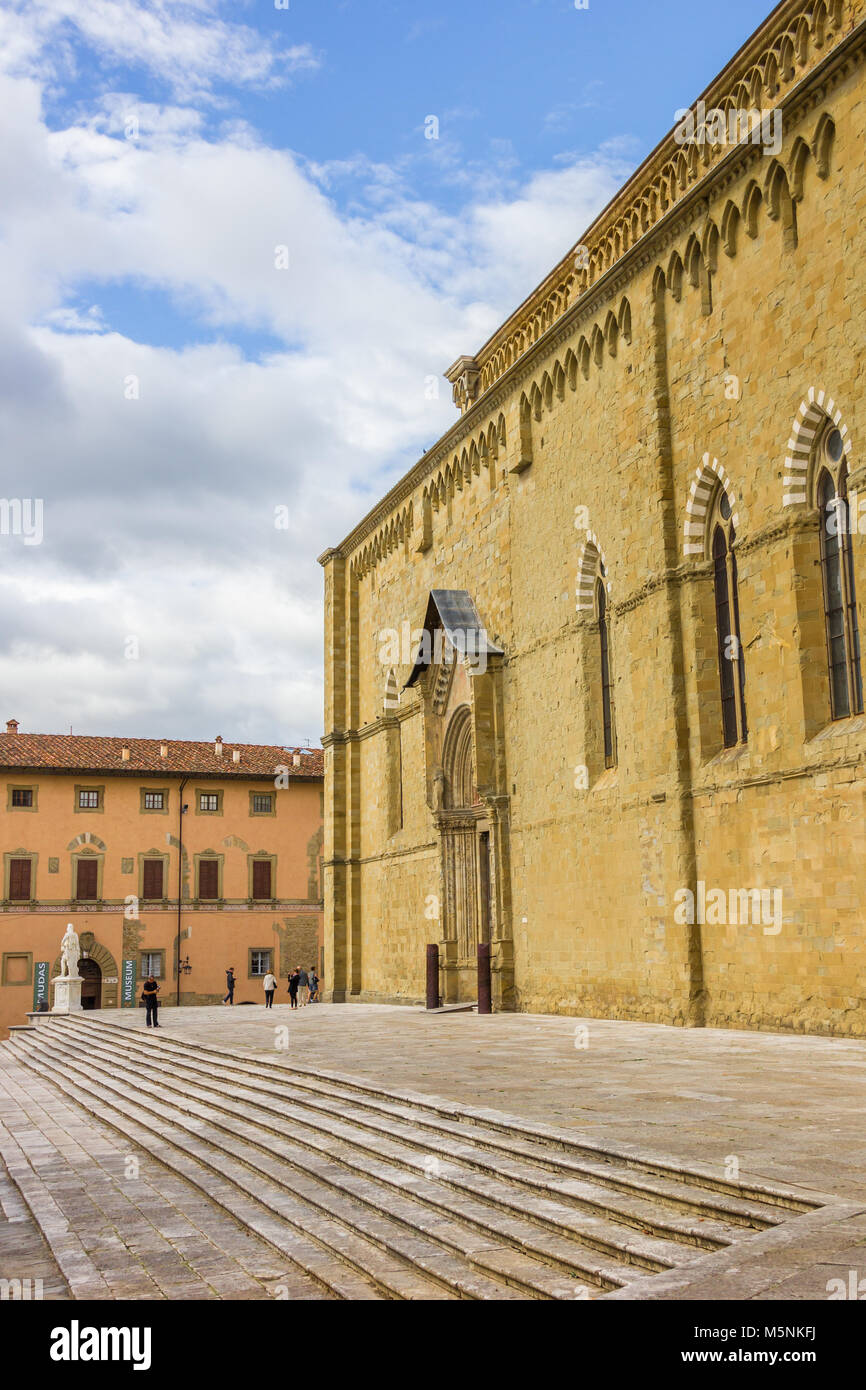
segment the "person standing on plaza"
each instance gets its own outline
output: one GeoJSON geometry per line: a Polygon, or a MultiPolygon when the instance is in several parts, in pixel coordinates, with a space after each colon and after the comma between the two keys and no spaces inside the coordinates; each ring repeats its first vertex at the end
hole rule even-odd
{"type": "Polygon", "coordinates": [[[318,1002],[318,998],[319,980],[314,967],[311,967],[308,973],[309,985],[309,1003],[318,1002]]]}
{"type": "Polygon", "coordinates": [[[290,1004],[292,1009],[298,1008],[297,999],[299,984],[299,969],[295,968],[288,980],[288,987],[290,998],[290,1004]]]}
{"type": "Polygon", "coordinates": [[[265,1005],[266,1008],[272,1008],[274,994],[276,987],[276,979],[274,974],[269,970],[264,977],[265,1005]]]}
{"type": "Polygon", "coordinates": [[[300,1003],[301,1007],[305,1006],[309,1001],[309,978],[306,969],[298,966],[300,1003]]]}
{"type": "Polygon", "coordinates": [[[145,1003],[146,1015],[146,1026],[158,1028],[158,999],[159,985],[152,974],[145,980],[142,990],[142,997],[145,1003]]]}
{"type": "Polygon", "coordinates": [[[223,1001],[224,1005],[233,1006],[233,1000],[235,985],[235,980],[234,967],[229,967],[226,971],[226,977],[227,993],[223,1001]]]}

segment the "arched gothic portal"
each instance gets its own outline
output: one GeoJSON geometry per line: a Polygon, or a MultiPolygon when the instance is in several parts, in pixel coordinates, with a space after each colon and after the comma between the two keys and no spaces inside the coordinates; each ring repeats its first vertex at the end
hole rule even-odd
{"type": "Polygon", "coordinates": [[[444,803],[440,815],[444,889],[443,935],[454,951],[448,994],[457,996],[450,1002],[477,997],[476,971],[478,942],[491,940],[491,886],[490,831],[487,808],[477,793],[471,714],[468,706],[462,704],[453,714],[446,732],[443,751],[444,803]]]}

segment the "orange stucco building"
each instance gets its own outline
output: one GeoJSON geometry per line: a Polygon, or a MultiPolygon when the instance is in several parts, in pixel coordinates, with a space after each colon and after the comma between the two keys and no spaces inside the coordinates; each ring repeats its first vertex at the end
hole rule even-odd
{"type": "Polygon", "coordinates": [[[323,761],[321,750],[226,743],[22,734],[12,719],[0,735],[0,848],[3,876],[0,903],[0,1036],[43,1002],[52,1007],[50,981],[58,971],[61,936],[70,920],[81,939],[84,1008],[137,1007],[142,979],[150,972],[159,977],[163,1005],[216,1003],[224,996],[226,967],[236,969],[235,1003],[264,1003],[262,976],[271,968],[281,977],[277,1001],[282,1002],[288,972],[297,964],[322,966],[322,901],[321,878],[323,761]]]}

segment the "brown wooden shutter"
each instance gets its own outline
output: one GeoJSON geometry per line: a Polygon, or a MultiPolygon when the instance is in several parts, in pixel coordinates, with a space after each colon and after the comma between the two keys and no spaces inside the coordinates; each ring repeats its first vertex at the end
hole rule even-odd
{"type": "Polygon", "coordinates": [[[31,861],[27,859],[12,859],[10,863],[10,886],[9,895],[11,901],[29,901],[31,894],[31,861]]]}
{"type": "Polygon", "coordinates": [[[215,900],[219,898],[219,865],[217,860],[200,860],[199,865],[199,899],[215,900]]]}
{"type": "Polygon", "coordinates": [[[271,891],[271,862],[267,860],[253,860],[253,899],[268,899],[272,896],[271,891]]]}
{"type": "Polygon", "coordinates": [[[143,870],[143,895],[145,899],[160,899],[164,896],[163,881],[163,874],[164,866],[162,860],[149,860],[145,859],[143,870]]]}
{"type": "Polygon", "coordinates": [[[97,859],[79,859],[77,863],[76,888],[76,899],[81,900],[93,900],[97,899],[98,863],[97,859]]]}

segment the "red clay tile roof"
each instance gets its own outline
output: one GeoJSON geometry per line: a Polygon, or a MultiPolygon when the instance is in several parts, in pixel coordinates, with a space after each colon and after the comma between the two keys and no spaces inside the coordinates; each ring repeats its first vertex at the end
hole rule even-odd
{"type": "Polygon", "coordinates": [[[208,742],[67,735],[0,733],[0,768],[18,768],[108,773],[183,774],[225,778],[274,777],[278,766],[288,767],[290,778],[321,779],[324,774],[324,754],[321,748],[306,749],[267,745],[224,744],[221,756],[214,752],[216,740],[208,742]],[[162,758],[160,751],[162,742],[167,746],[167,756],[162,758]],[[129,760],[124,762],[121,750],[129,748],[129,760]],[[235,762],[232,755],[235,750],[240,751],[240,760],[235,762]],[[299,766],[294,765],[294,754],[300,757],[299,766]]]}

